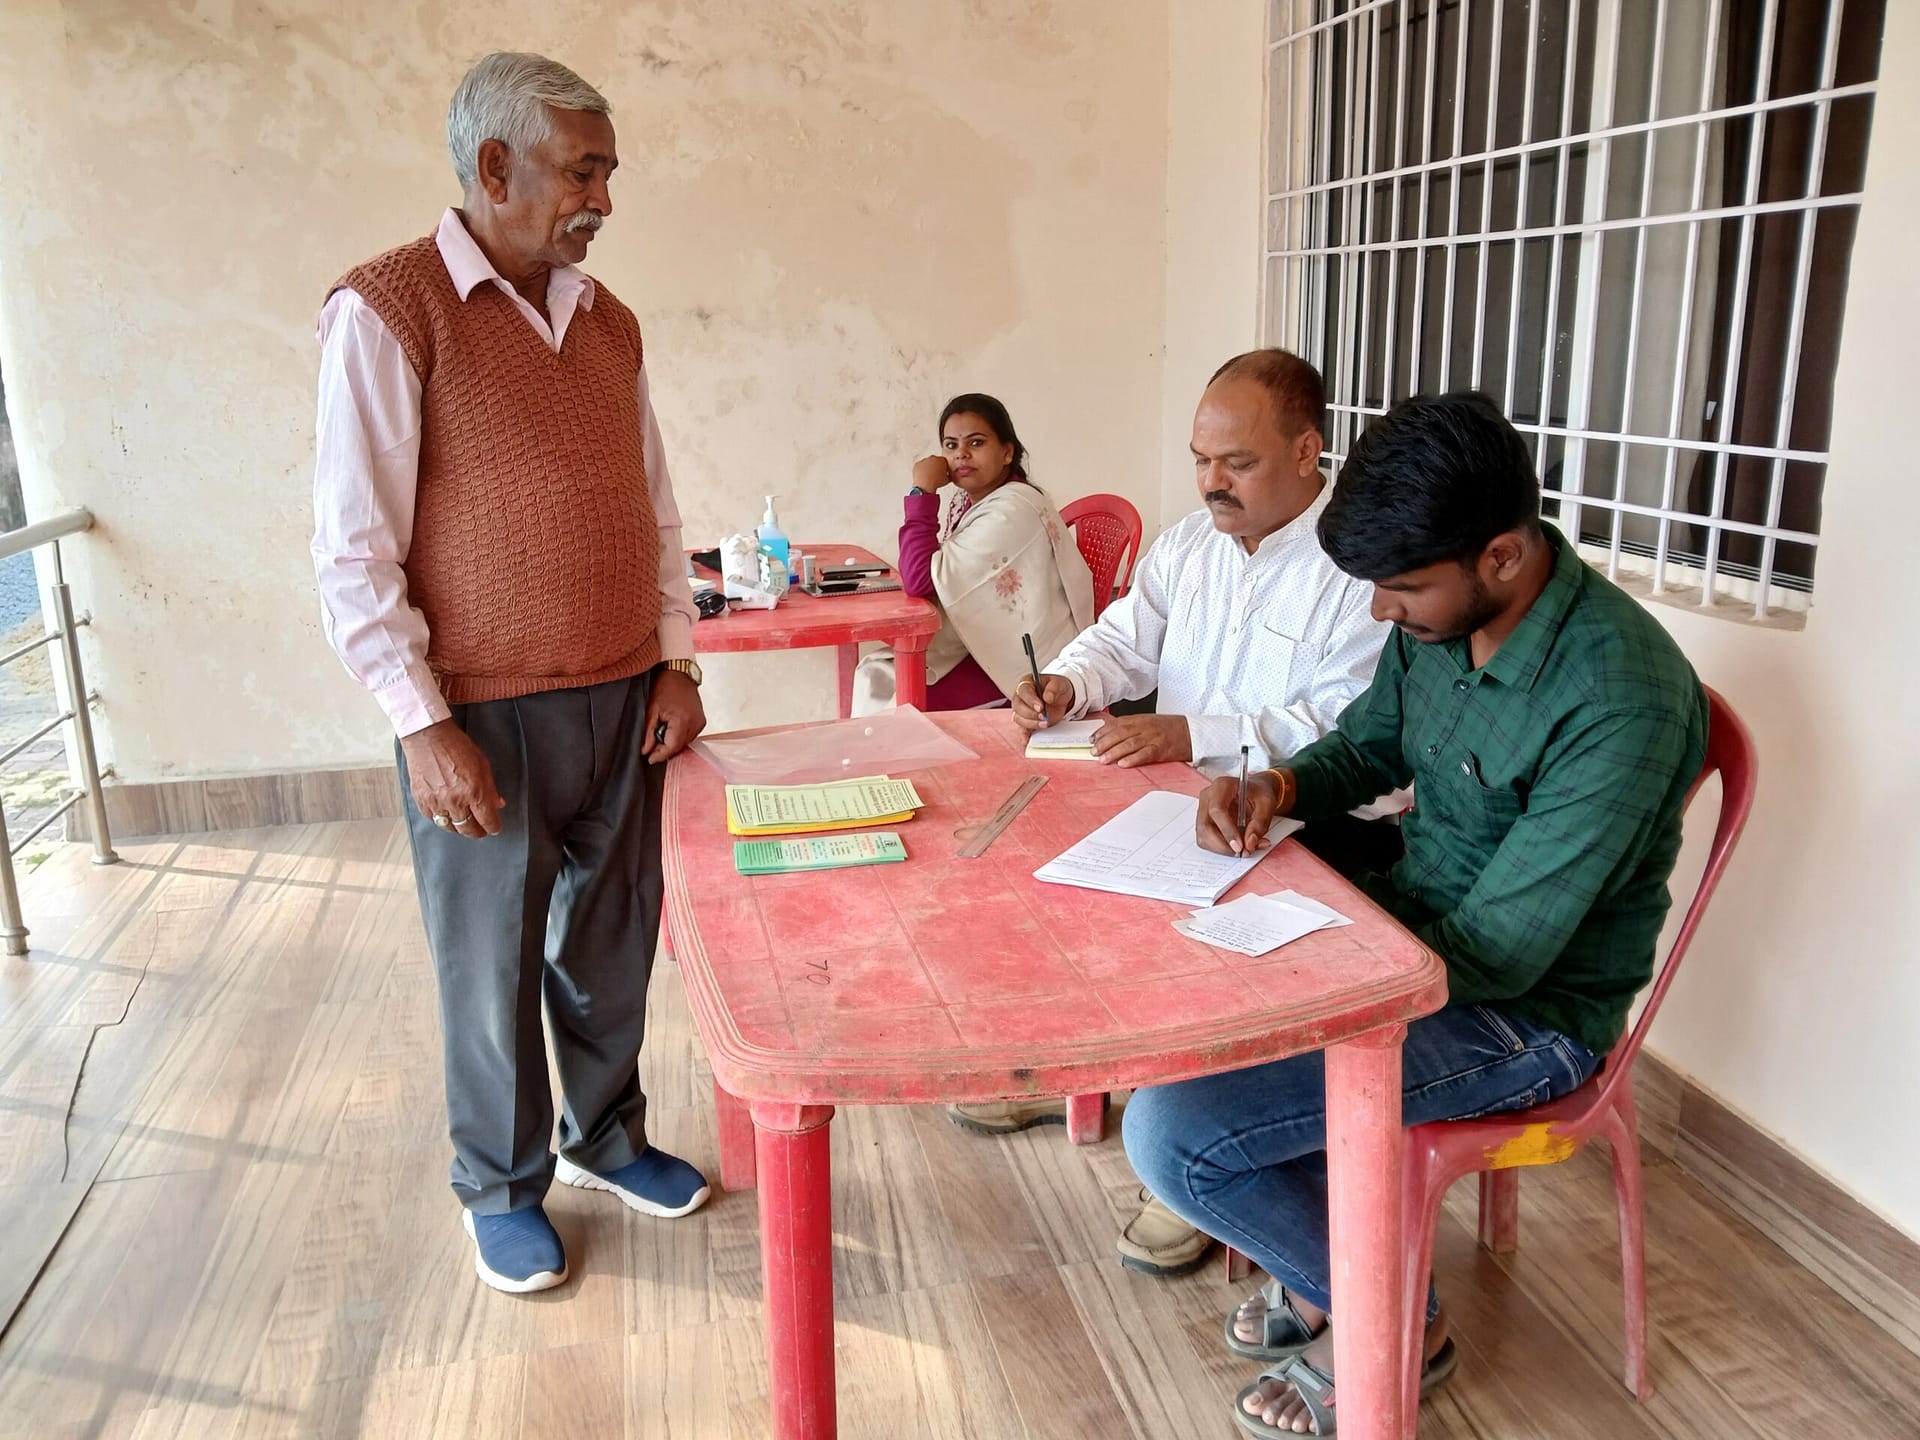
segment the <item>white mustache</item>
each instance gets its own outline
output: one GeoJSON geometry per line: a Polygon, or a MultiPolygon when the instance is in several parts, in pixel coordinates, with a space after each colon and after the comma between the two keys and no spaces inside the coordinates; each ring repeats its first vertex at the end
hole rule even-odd
{"type": "Polygon", "coordinates": [[[563,233],[570,234],[583,229],[597,232],[605,222],[605,216],[590,209],[583,209],[568,219],[563,228],[563,233]]]}

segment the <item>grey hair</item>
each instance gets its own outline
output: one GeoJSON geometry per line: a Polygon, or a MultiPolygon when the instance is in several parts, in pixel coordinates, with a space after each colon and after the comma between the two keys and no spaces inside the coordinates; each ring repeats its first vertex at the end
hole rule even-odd
{"type": "Polygon", "coordinates": [[[525,155],[552,133],[552,122],[546,107],[610,115],[611,107],[605,97],[566,65],[536,54],[520,52],[494,52],[483,57],[467,72],[452,97],[447,118],[447,141],[454,168],[464,190],[476,184],[479,147],[488,139],[500,140],[515,156],[525,155]]]}

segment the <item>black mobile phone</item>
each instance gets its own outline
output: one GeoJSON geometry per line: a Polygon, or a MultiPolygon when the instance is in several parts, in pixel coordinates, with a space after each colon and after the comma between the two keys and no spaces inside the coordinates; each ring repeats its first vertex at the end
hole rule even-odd
{"type": "Polygon", "coordinates": [[[823,581],[837,581],[871,575],[887,574],[890,567],[882,564],[854,564],[856,565],[822,566],[819,573],[823,581]]]}

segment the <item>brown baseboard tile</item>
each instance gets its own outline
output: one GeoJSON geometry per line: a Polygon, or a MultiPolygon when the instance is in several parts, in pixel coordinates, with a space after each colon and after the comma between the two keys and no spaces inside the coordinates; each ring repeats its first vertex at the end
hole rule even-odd
{"type": "MultiPolygon", "coordinates": [[[[397,817],[401,812],[396,770],[391,766],[304,772],[241,777],[107,786],[103,791],[110,829],[116,838],[207,832],[334,821],[397,817]]],[[[82,807],[69,816],[69,837],[80,840],[91,839],[82,807]]]]}
{"type": "Polygon", "coordinates": [[[1848,1300],[1910,1351],[1920,1356],[1920,1246],[1820,1174],[1803,1159],[1644,1049],[1634,1074],[1643,1143],[1668,1158],[1848,1300]]]}

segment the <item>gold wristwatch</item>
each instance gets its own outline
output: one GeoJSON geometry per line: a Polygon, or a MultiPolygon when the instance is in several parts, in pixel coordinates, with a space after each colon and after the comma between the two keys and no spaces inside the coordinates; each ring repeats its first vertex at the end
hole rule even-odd
{"type": "Polygon", "coordinates": [[[662,662],[664,668],[683,674],[697,686],[702,683],[703,673],[696,660],[689,659],[669,659],[662,662]]]}

